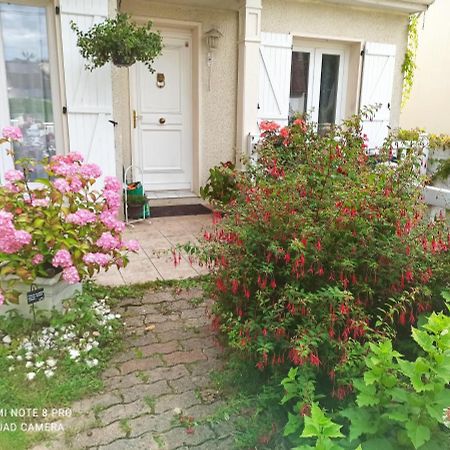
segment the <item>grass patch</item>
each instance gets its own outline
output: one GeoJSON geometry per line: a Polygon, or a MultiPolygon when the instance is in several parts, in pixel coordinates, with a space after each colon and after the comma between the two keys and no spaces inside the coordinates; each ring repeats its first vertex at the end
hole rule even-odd
{"type": "Polygon", "coordinates": [[[106,368],[110,358],[121,349],[122,327],[120,320],[115,318],[104,322],[97,301],[105,297],[87,285],[83,293],[71,302],[71,310],[65,314],[52,313],[51,317],[38,316],[36,323],[15,315],[0,318],[0,336],[8,336],[12,339],[9,345],[0,345],[0,407],[7,412],[21,408],[32,408],[36,410],[36,417],[2,417],[0,424],[11,423],[17,426],[17,430],[0,432],[0,450],[20,450],[29,448],[32,444],[52,437],[55,433],[28,432],[23,429],[31,424],[38,424],[62,419],[70,413],[70,403],[100,390],[104,387],[100,374],[106,368]],[[24,338],[39,345],[43,329],[55,330],[50,346],[35,347],[27,353],[22,347],[24,338]],[[71,358],[67,347],[72,346],[80,351],[80,357],[71,358]],[[53,374],[45,374],[46,363],[51,361],[53,374]],[[71,333],[65,344],[60,340],[63,332],[71,333]],[[89,338],[96,345],[84,352],[89,338]],[[27,379],[31,371],[36,375],[32,380],[27,379]],[[60,408],[68,408],[64,414],[60,408]]]}
{"type": "Polygon", "coordinates": [[[149,407],[151,414],[155,414],[156,399],[154,397],[150,396],[146,395],[148,396],[144,396],[144,400],[145,404],[149,407]]]}

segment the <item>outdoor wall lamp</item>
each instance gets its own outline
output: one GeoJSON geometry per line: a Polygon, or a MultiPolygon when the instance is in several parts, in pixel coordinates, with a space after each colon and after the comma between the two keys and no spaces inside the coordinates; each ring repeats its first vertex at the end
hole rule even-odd
{"type": "Polygon", "coordinates": [[[208,48],[207,63],[209,69],[208,86],[208,90],[211,90],[211,77],[212,67],[214,59],[213,55],[215,50],[218,48],[219,40],[224,36],[217,28],[213,28],[204,34],[207,47],[208,48]]]}

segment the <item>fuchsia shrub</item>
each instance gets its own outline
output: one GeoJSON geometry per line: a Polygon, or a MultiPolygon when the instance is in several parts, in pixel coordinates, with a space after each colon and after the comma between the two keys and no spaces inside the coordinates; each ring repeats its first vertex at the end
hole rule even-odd
{"type": "MultiPolygon", "coordinates": [[[[123,267],[127,261],[126,253],[137,251],[138,245],[136,241],[124,241],[121,236],[126,225],[116,218],[121,202],[121,183],[113,177],[105,177],[103,190],[99,191],[92,188],[94,184],[101,175],[101,170],[97,165],[84,163],[82,154],[70,153],[65,156],[59,155],[51,158],[45,168],[49,178],[37,180],[32,184],[27,181],[27,176],[33,167],[33,161],[23,161],[19,163],[23,170],[11,170],[5,174],[6,184],[0,188],[0,277],[13,275],[28,283],[33,283],[37,277],[51,276],[58,272],[62,272],[62,278],[69,283],[76,283],[91,276],[102,268],[107,269],[112,266],[123,267]]],[[[12,281],[11,286],[0,294],[0,304],[6,299],[13,303],[17,298],[12,281]]],[[[17,135],[13,133],[11,138],[15,139],[17,135]]]]}
{"type": "Polygon", "coordinates": [[[360,119],[356,117],[323,136],[318,135],[312,126],[300,119],[282,130],[274,123],[262,123],[263,139],[256,164],[249,165],[245,173],[236,173],[237,196],[224,208],[224,215],[216,213],[214,230],[205,232],[200,257],[212,270],[211,294],[215,299],[215,324],[225,333],[231,346],[253,357],[258,368],[286,363],[312,366],[332,380],[334,395],[342,399],[352,388],[352,378],[360,368],[367,341],[386,334],[394,335],[397,329],[415,322],[420,313],[433,308],[433,294],[448,281],[448,253],[450,234],[443,220],[428,221],[421,197],[424,182],[417,173],[418,156],[409,152],[395,167],[389,161],[389,142],[376,161],[367,156],[365,139],[361,132],[360,119]]]}

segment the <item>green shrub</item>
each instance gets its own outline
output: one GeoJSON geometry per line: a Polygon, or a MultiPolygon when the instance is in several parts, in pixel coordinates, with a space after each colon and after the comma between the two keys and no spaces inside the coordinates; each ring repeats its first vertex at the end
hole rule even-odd
{"type": "Polygon", "coordinates": [[[343,399],[350,391],[353,377],[359,373],[367,341],[373,341],[415,322],[419,313],[433,308],[433,294],[448,278],[448,231],[442,221],[427,224],[422,196],[423,181],[418,174],[418,155],[409,151],[395,168],[389,162],[389,146],[373,161],[367,156],[359,118],[355,117],[321,137],[312,126],[297,118],[291,126],[279,130],[273,123],[262,124],[263,141],[259,149],[258,161],[236,180],[236,198],[223,208],[224,213],[212,232],[206,232],[203,248],[195,250],[212,271],[211,295],[215,298],[215,324],[227,335],[229,344],[251,356],[259,368],[286,363],[311,366],[322,376],[330,377],[333,395],[343,399]]]}

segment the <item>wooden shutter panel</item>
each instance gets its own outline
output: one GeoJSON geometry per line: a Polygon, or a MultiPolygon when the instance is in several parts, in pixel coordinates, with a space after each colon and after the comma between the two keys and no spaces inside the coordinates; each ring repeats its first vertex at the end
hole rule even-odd
{"type": "Polygon", "coordinates": [[[369,150],[373,150],[381,146],[389,131],[388,127],[390,122],[390,109],[392,100],[396,47],[395,45],[375,43],[366,43],[365,47],[360,102],[360,107],[369,106],[373,106],[381,103],[381,107],[376,113],[372,121],[366,119],[363,123],[363,131],[368,137],[368,144],[369,150]]]}
{"type": "Polygon", "coordinates": [[[61,0],[61,24],[63,48],[65,85],[67,101],[70,150],[82,153],[87,161],[98,164],[101,168],[104,176],[108,175],[112,176],[116,175],[114,135],[113,125],[107,121],[112,119],[112,91],[111,68],[109,64],[89,72],[84,67],[85,61],[81,56],[76,45],[76,36],[69,26],[72,19],[84,32],[95,23],[103,21],[108,15],[108,0],[61,0]]]}
{"type": "Polygon", "coordinates": [[[284,126],[288,124],[290,85],[292,54],[292,35],[287,34],[269,33],[262,32],[261,35],[260,58],[259,112],[258,117],[260,121],[266,120],[270,121],[274,121],[284,126]]]}

